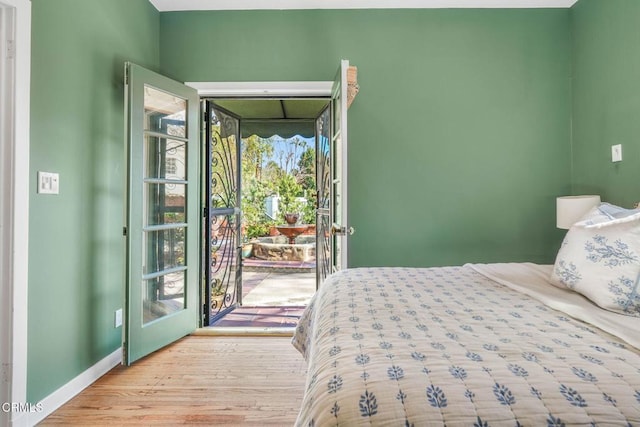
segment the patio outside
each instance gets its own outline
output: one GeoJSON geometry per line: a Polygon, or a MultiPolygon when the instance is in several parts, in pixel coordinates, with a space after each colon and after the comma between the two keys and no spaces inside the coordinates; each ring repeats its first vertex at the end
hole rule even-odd
{"type": "Polygon", "coordinates": [[[237,308],[212,324],[212,326],[294,326],[302,310],[308,303],[316,290],[315,252],[315,151],[313,139],[295,137],[286,139],[278,137],[264,138],[254,135],[242,140],[242,215],[241,222],[242,258],[242,307],[237,308]]]}

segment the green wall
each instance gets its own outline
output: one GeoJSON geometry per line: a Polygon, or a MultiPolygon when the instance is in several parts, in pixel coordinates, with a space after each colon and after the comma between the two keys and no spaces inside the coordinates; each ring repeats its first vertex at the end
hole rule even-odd
{"type": "Polygon", "coordinates": [[[349,221],[357,230],[350,240],[350,266],[389,265],[429,266],[470,262],[514,261],[552,262],[562,234],[555,229],[555,197],[570,192],[570,166],[571,48],[568,9],[506,10],[355,10],[182,12],[161,13],[161,71],[179,80],[188,81],[332,80],[341,57],[358,66],[361,90],[349,112],[349,221]]]}
{"type": "Polygon", "coordinates": [[[350,265],[439,265],[478,261],[552,261],[562,233],[554,227],[554,199],[559,194],[597,192],[609,201],[627,206],[640,199],[636,190],[640,172],[640,123],[635,116],[640,109],[640,3],[636,0],[581,0],[570,10],[376,10],[159,13],[145,0],[32,0],[32,81],[28,360],[28,401],[38,402],[119,347],[122,330],[113,327],[114,311],[123,304],[124,248],[121,234],[124,194],[123,61],[130,60],[183,81],[332,80],[341,57],[358,66],[361,91],[349,112],[349,190],[351,223],[358,229],[351,241],[350,265]],[[61,193],[56,196],[36,194],[36,171],[59,172],[61,193]],[[623,143],[624,162],[610,163],[610,145],[623,143]]]}
{"type": "Polygon", "coordinates": [[[581,0],[570,10],[573,46],[573,168],[572,180],[575,193],[591,193],[600,194],[604,200],[629,207],[640,200],[640,2],[636,0],[581,0]],[[611,163],[611,147],[615,144],[623,144],[623,162],[611,163]]]}
{"type": "MultiPolygon", "coordinates": [[[[439,265],[478,261],[552,261],[562,233],[554,229],[554,197],[571,191],[571,30],[569,10],[379,10],[159,13],[145,0],[33,0],[31,155],[28,364],[28,401],[39,401],[118,348],[122,331],[113,327],[114,311],[123,304],[124,249],[121,234],[125,178],[122,68],[126,59],[184,81],[291,80],[332,80],[341,57],[358,66],[361,91],[349,112],[349,190],[351,223],[358,229],[351,241],[350,265],[439,265]],[[58,196],[36,194],[36,171],[59,172],[61,190],[58,196]]],[[[582,0],[573,20],[591,14],[582,0]]]]}
{"type": "Polygon", "coordinates": [[[123,63],[127,59],[157,69],[159,62],[159,13],[145,0],[32,0],[32,76],[30,168],[31,172],[30,221],[28,348],[28,401],[39,401],[118,348],[121,342],[121,328],[114,328],[114,311],[122,306],[124,267],[122,228],[125,168],[124,160],[123,63]],[[36,195],[36,171],[58,172],[60,176],[60,195],[36,195]]]}

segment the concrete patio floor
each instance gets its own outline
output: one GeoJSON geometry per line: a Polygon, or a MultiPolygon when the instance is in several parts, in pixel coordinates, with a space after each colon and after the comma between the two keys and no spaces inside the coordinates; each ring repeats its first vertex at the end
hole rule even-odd
{"type": "Polygon", "coordinates": [[[244,333],[266,332],[270,333],[278,329],[288,334],[295,327],[300,316],[316,290],[316,276],[315,269],[287,268],[278,268],[274,267],[248,268],[243,272],[243,293],[242,306],[236,308],[219,319],[207,329],[211,333],[225,333],[224,330],[234,333],[240,331],[244,333]]]}
{"type": "Polygon", "coordinates": [[[306,306],[315,292],[316,286],[316,276],[314,270],[303,272],[299,270],[294,270],[290,272],[262,270],[263,271],[243,271],[243,293],[242,306],[306,306]]]}

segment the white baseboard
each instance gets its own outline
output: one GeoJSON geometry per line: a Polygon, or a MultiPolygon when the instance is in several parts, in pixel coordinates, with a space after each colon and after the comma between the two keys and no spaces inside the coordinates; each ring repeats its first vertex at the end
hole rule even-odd
{"type": "Polygon", "coordinates": [[[42,407],[42,411],[25,413],[25,420],[14,420],[14,426],[33,426],[40,422],[102,376],[110,370],[122,362],[122,348],[119,348],[113,352],[54,392],[41,401],[42,407]]]}

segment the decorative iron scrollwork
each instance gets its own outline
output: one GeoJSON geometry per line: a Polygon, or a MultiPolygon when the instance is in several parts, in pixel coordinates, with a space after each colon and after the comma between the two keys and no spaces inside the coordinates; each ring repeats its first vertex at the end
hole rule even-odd
{"type": "Polygon", "coordinates": [[[330,109],[327,107],[316,121],[316,172],[317,194],[317,216],[316,223],[318,239],[316,243],[316,261],[318,265],[318,278],[320,283],[331,273],[332,265],[331,212],[330,213],[331,199],[331,148],[330,109]]]}
{"type": "Polygon", "coordinates": [[[236,283],[239,269],[238,244],[239,238],[238,234],[239,212],[236,205],[239,201],[238,164],[239,135],[237,119],[213,108],[209,118],[208,161],[209,184],[207,197],[209,201],[207,224],[209,228],[209,240],[207,270],[209,319],[213,319],[220,313],[237,302],[236,283]]]}

